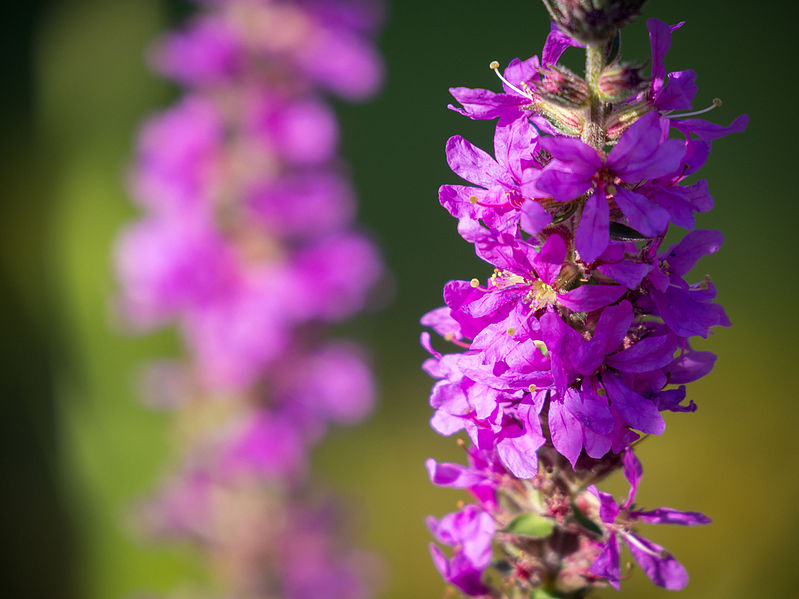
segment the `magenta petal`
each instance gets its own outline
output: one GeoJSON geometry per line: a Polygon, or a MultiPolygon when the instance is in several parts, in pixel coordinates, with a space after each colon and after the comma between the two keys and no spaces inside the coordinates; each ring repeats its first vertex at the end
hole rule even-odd
{"type": "MultiPolygon", "coordinates": [[[[624,170],[632,165],[638,167],[650,163],[653,155],[657,150],[661,138],[660,115],[656,112],[649,112],[634,122],[622,135],[608,156],[607,162],[609,166],[621,174],[624,170]]],[[[632,182],[636,180],[632,176],[624,179],[632,182]]]]}
{"type": "MultiPolygon", "coordinates": [[[[524,61],[517,58],[512,60],[504,72],[504,76],[507,81],[517,85],[522,82],[526,82],[537,75],[540,67],[539,57],[535,55],[524,61]]],[[[512,95],[516,95],[518,93],[503,81],[503,88],[505,92],[512,95]]],[[[525,97],[529,103],[530,99],[525,97]]]]}
{"type": "Polygon", "coordinates": [[[625,287],[616,285],[582,285],[568,292],[558,296],[558,302],[576,312],[590,312],[610,304],[616,301],[628,291],[625,287]]]}
{"type": "Polygon", "coordinates": [[[615,195],[614,199],[631,226],[646,237],[653,237],[665,231],[670,219],[669,213],[644,195],[619,187],[615,195]]]}
{"type": "Polygon", "coordinates": [[[538,469],[537,451],[545,442],[543,435],[536,436],[528,434],[524,434],[518,437],[501,439],[496,445],[497,452],[502,462],[516,478],[525,479],[530,479],[537,475],[538,469]]]}
{"type": "Polygon", "coordinates": [[[575,236],[576,247],[581,259],[586,263],[590,263],[597,259],[605,250],[609,242],[609,210],[607,201],[603,192],[598,188],[595,193],[587,199],[575,236]]]}
{"type": "Polygon", "coordinates": [[[613,355],[607,357],[606,364],[622,372],[641,373],[649,372],[663,367],[672,362],[676,346],[673,337],[667,335],[647,337],[638,341],[629,347],[613,355]]]}
{"type": "Polygon", "coordinates": [[[703,377],[711,371],[716,361],[716,355],[710,352],[698,351],[692,351],[676,359],[673,364],[668,370],[669,383],[674,384],[685,384],[699,379],[703,377]]]}
{"type": "Polygon", "coordinates": [[[540,138],[540,146],[551,154],[553,158],[569,168],[571,172],[581,176],[590,176],[603,166],[602,158],[596,149],[576,138],[551,136],[540,138]]]}
{"type": "Polygon", "coordinates": [[[703,290],[684,290],[670,285],[664,293],[652,292],[651,297],[657,309],[658,313],[667,325],[673,332],[682,337],[700,336],[706,339],[709,334],[709,329],[714,326],[731,326],[721,306],[707,302],[703,290]]]}
{"type": "Polygon", "coordinates": [[[567,251],[566,243],[560,235],[554,234],[549,237],[532,260],[532,263],[539,278],[546,284],[551,285],[559,275],[566,257],[567,251]]]}
{"type": "Polygon", "coordinates": [[[631,514],[639,521],[651,524],[674,524],[688,526],[705,525],[711,523],[711,519],[703,513],[690,511],[681,511],[666,507],[662,507],[653,510],[645,511],[638,511],[631,514]]]}
{"type": "Polygon", "coordinates": [[[424,462],[432,483],[439,486],[448,486],[456,488],[467,488],[483,481],[484,477],[475,471],[459,464],[447,463],[439,463],[431,458],[424,462]]]}
{"type": "MultiPolygon", "coordinates": [[[[624,181],[637,182],[646,179],[654,179],[671,174],[680,168],[685,151],[685,142],[677,139],[670,139],[658,145],[650,155],[636,157],[636,161],[629,161],[622,166],[617,167],[618,174],[624,181]]],[[[651,131],[651,135],[656,135],[655,131],[651,131]]]]}
{"type": "Polygon", "coordinates": [[[542,65],[548,65],[557,63],[557,62],[565,50],[570,47],[584,47],[580,43],[561,31],[555,23],[552,23],[550,32],[546,39],[541,56],[541,61],[542,65]]]}
{"type": "Polygon", "coordinates": [[[629,301],[625,300],[616,305],[606,308],[602,313],[597,324],[592,341],[595,340],[602,343],[602,356],[615,352],[621,344],[631,325],[634,317],[632,305],[629,301]]]}
{"type": "Polygon", "coordinates": [[[641,537],[631,534],[626,534],[625,540],[631,552],[638,563],[647,575],[656,585],[669,590],[680,590],[685,587],[688,581],[688,575],[683,566],[661,546],[641,537]]]}
{"type": "Polygon", "coordinates": [[[563,405],[560,401],[551,401],[549,411],[548,420],[550,432],[553,444],[559,453],[568,459],[573,468],[582,449],[583,441],[582,428],[578,419],[573,416],[563,405]]]}
{"type": "Polygon", "coordinates": [[[585,175],[577,174],[571,172],[560,170],[553,165],[544,170],[535,182],[535,188],[546,194],[549,194],[555,201],[564,202],[577,198],[587,192],[593,185],[591,178],[593,173],[585,175]]]}
{"type": "Polygon", "coordinates": [[[611,450],[612,440],[612,435],[598,434],[587,428],[585,428],[583,432],[584,436],[584,449],[587,455],[592,458],[599,459],[603,457],[611,450]]]}
{"type": "Polygon", "coordinates": [[[503,117],[498,122],[495,131],[494,142],[495,158],[497,162],[511,174],[514,179],[522,180],[522,160],[531,160],[531,146],[533,138],[539,135],[526,117],[503,117]]]}
{"type": "Polygon", "coordinates": [[[606,398],[600,397],[591,389],[590,385],[583,384],[583,389],[578,390],[571,388],[567,389],[565,396],[564,404],[571,414],[577,418],[583,426],[599,434],[608,434],[614,429],[614,421],[606,398]]]}
{"type": "Polygon", "coordinates": [[[615,375],[606,372],[603,376],[603,381],[612,405],[619,413],[626,423],[633,428],[649,434],[660,435],[665,429],[665,423],[662,416],[653,402],[630,389],[615,375]]]}
{"type": "Polygon", "coordinates": [[[427,313],[421,318],[420,323],[424,326],[429,326],[443,337],[451,336],[456,339],[460,339],[463,337],[460,326],[452,317],[451,310],[448,306],[442,306],[427,313]]]}
{"type": "Polygon", "coordinates": [[[668,254],[662,257],[667,261],[669,270],[671,274],[681,277],[688,273],[703,256],[717,252],[723,244],[723,235],[717,230],[697,230],[688,234],[677,244],[669,249],[668,254]]]}
{"type": "Polygon", "coordinates": [[[600,265],[597,269],[603,274],[615,280],[629,289],[635,289],[640,286],[641,282],[651,269],[650,264],[632,262],[628,260],[623,261],[611,264],[606,264],[600,265]]]}
{"type": "Polygon", "coordinates": [[[692,101],[698,90],[696,83],[696,73],[690,69],[684,71],[672,72],[668,74],[666,84],[657,95],[655,99],[655,103],[658,109],[662,111],[669,110],[690,110],[692,106],[692,101]]]}
{"type": "Polygon", "coordinates": [[[615,534],[611,534],[610,538],[604,546],[601,552],[592,564],[590,570],[592,573],[605,578],[610,585],[618,591],[620,588],[620,577],[621,573],[620,566],[620,551],[619,540],[615,534]]]}
{"type": "Polygon", "coordinates": [[[598,490],[596,486],[593,484],[587,487],[587,490],[596,496],[599,502],[599,514],[601,521],[605,524],[613,524],[618,516],[620,508],[611,494],[598,490]]]}
{"type": "Polygon", "coordinates": [[[730,134],[738,132],[742,132],[747,128],[749,117],[745,113],[737,117],[730,125],[726,127],[700,119],[672,119],[670,125],[687,135],[692,133],[696,135],[701,139],[707,141],[711,141],[730,134]]]}
{"type": "Polygon", "coordinates": [[[529,99],[515,95],[497,93],[483,89],[460,88],[450,88],[450,94],[464,107],[460,109],[449,104],[449,108],[473,119],[492,119],[500,117],[510,112],[521,112],[521,106],[531,103],[529,99]]]}
{"type": "Polygon", "coordinates": [[[460,136],[454,136],[447,141],[446,148],[446,154],[448,163],[453,172],[469,182],[488,188],[505,181],[505,171],[489,154],[469,142],[460,136]]]}
{"type": "Polygon", "coordinates": [[[643,474],[643,469],[641,463],[635,455],[632,449],[628,447],[625,451],[622,459],[623,463],[624,476],[630,484],[630,488],[627,500],[622,507],[626,509],[630,507],[634,502],[638,487],[643,474]]]}
{"type": "Polygon", "coordinates": [[[664,22],[657,19],[647,19],[647,26],[649,33],[652,58],[652,68],[651,77],[653,81],[652,86],[653,90],[657,91],[662,87],[666,72],[664,67],[663,60],[671,45],[671,33],[682,26],[683,22],[679,23],[675,26],[671,26],[664,22]]]}
{"type": "Polygon", "coordinates": [[[552,222],[552,216],[542,207],[537,202],[527,199],[524,203],[521,210],[520,224],[522,229],[526,232],[532,235],[537,235],[547,226],[552,222]]]}

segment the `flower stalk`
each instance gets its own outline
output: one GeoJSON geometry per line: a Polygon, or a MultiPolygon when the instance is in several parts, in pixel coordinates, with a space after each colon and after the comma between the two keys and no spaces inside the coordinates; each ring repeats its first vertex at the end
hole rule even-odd
{"type": "Polygon", "coordinates": [[[426,462],[432,483],[468,491],[475,501],[440,519],[429,518],[433,561],[445,580],[468,596],[502,599],[580,599],[601,587],[621,588],[623,545],[654,584],[674,591],[686,586],[687,571],[667,550],[637,533],[638,524],[704,525],[711,521],[704,514],[668,508],[644,509],[634,503],[644,470],[633,449],[643,439],[664,434],[667,413],[691,413],[698,407],[687,396],[686,384],[708,375],[716,358],[711,352],[693,350],[692,337],[707,338],[715,327],[731,325],[709,278],[695,283],[686,280],[698,260],[719,250],[724,237],[715,230],[695,230],[694,215],[713,209],[707,181],[687,182],[704,165],[714,139],[745,129],[748,117],[740,115],[727,128],[699,119],[675,119],[673,111],[690,110],[696,90],[694,71],[665,72],[664,57],[676,27],[650,18],[651,74],[643,78],[640,66],[606,54],[610,41],[643,4],[634,0],[553,0],[544,2],[554,21],[540,56],[511,62],[500,75],[503,91],[451,88],[461,107],[449,107],[471,119],[497,119],[493,157],[457,135],[447,142],[448,165],[468,184],[441,186],[438,199],[458,222],[458,231],[493,272],[486,280],[450,281],[444,288],[445,305],[426,314],[421,322],[454,346],[447,353],[425,331],[421,342],[431,355],[423,367],[436,381],[431,392],[432,428],[442,435],[464,434],[467,464],[426,462]],[[586,49],[586,77],[579,78],[557,62],[570,46],[586,49]],[[630,486],[626,497],[618,500],[598,487],[613,471],[621,469],[630,486]],[[688,231],[676,245],[664,246],[666,234],[675,227],[688,231]]]}
{"type": "Polygon", "coordinates": [[[585,80],[589,91],[589,112],[584,131],[581,137],[583,142],[599,150],[604,147],[605,133],[602,126],[603,118],[602,112],[603,104],[600,98],[600,78],[605,65],[605,53],[604,48],[595,44],[586,46],[585,80]]]}

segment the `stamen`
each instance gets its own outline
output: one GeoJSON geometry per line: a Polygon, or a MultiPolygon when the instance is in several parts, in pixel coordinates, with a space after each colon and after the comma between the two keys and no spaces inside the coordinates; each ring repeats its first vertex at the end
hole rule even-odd
{"type": "Polygon", "coordinates": [[[682,118],[695,116],[703,114],[721,106],[722,106],[722,100],[719,98],[714,98],[710,106],[704,109],[692,112],[680,114],[671,114],[666,117],[668,118],[682,118]]]}
{"type": "Polygon", "coordinates": [[[471,195],[468,200],[470,204],[488,208],[496,209],[504,207],[510,205],[512,206],[512,201],[505,204],[487,204],[479,201],[477,196],[471,195]]]}
{"type": "Polygon", "coordinates": [[[529,392],[532,393],[536,392],[537,388],[538,387],[534,384],[530,384],[528,388],[529,392]]]}
{"type": "Polygon", "coordinates": [[[499,62],[495,60],[488,65],[493,70],[500,80],[504,83],[509,87],[520,95],[534,101],[532,95],[521,90],[509,82],[499,71],[499,62]]]}
{"type": "Polygon", "coordinates": [[[479,279],[475,278],[472,278],[470,282],[471,287],[476,288],[480,286],[480,282],[479,279]]]}

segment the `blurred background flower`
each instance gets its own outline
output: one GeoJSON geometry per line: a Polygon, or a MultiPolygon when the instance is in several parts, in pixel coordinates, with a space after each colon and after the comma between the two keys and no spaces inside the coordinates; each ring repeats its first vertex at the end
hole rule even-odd
{"type": "MultiPolygon", "coordinates": [[[[3,387],[3,468],[4,592],[13,597],[109,598],[168,591],[189,577],[203,578],[201,565],[186,547],[159,548],[129,537],[128,513],[159,472],[168,447],[169,417],[140,405],[139,369],[149,355],[178,355],[173,333],[130,338],[113,316],[112,240],[135,213],[123,186],[134,134],[142,116],[170,103],[175,91],[148,71],[144,54],[150,40],[193,10],[184,0],[33,0],[12,5],[4,22],[2,177],[4,184],[0,238],[3,387]]],[[[693,388],[699,410],[691,419],[671,418],[669,439],[646,441],[637,453],[647,465],[648,484],[637,499],[643,505],[690,505],[714,518],[700,536],[664,529],[657,538],[691,568],[691,581],[682,598],[788,596],[795,591],[792,548],[799,526],[793,499],[799,491],[792,434],[797,412],[791,377],[797,283],[791,274],[798,211],[792,180],[798,124],[788,114],[797,84],[779,68],[781,59],[795,56],[791,32],[799,13],[795,3],[780,3],[778,20],[751,1],[651,2],[643,13],[671,23],[686,19],[668,56],[668,69],[694,68],[701,77],[697,106],[721,96],[720,123],[744,111],[752,117],[747,133],[718,144],[703,174],[713,182],[714,212],[698,217],[696,225],[725,231],[725,248],[706,262],[734,326],[717,332],[710,344],[720,358],[713,374],[693,388]]],[[[459,495],[429,486],[423,464],[427,456],[460,461],[458,450],[427,427],[429,381],[419,369],[418,316],[441,303],[439,291],[447,278],[471,279],[485,269],[455,233],[435,194],[440,183],[451,179],[442,148],[449,135],[462,134],[479,146],[488,146],[492,130],[447,111],[448,87],[466,85],[499,89],[488,62],[533,54],[550,25],[536,1],[402,0],[390,6],[381,44],[389,75],[381,96],[368,105],[338,105],[341,141],[360,199],[359,218],[379,240],[398,287],[392,307],[340,331],[372,346],[383,400],[369,425],[335,433],[314,457],[315,474],[359,506],[360,544],[382,552],[391,572],[385,598],[440,597],[442,582],[429,560],[424,515],[449,512],[459,495]]],[[[630,57],[647,54],[648,42],[642,18],[625,30],[624,46],[630,57]]],[[[637,571],[621,596],[662,597],[637,571]]]]}

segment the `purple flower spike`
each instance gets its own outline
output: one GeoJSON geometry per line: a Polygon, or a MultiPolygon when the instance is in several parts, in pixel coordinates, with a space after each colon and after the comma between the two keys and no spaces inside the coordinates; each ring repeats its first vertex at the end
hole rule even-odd
{"type": "MultiPolygon", "coordinates": [[[[351,342],[324,340],[329,326],[350,318],[366,305],[384,268],[374,243],[354,227],[355,197],[338,151],[339,125],[325,93],[361,100],[373,95],[382,79],[382,64],[371,39],[379,23],[379,2],[355,0],[206,0],[196,2],[197,15],[178,30],[164,37],[151,57],[156,68],[183,88],[184,98],[143,125],[130,178],[132,194],[145,215],[121,236],[115,258],[121,288],[117,304],[125,319],[137,330],[174,325],[186,355],[150,379],[152,402],[179,411],[181,459],[176,475],[144,510],[145,523],[158,534],[194,543],[210,562],[225,564],[217,593],[221,596],[259,598],[277,593],[285,599],[371,599],[380,567],[372,556],[348,548],[343,521],[309,478],[309,454],[331,425],[356,425],[369,415],[376,395],[373,375],[364,351],[351,342]]],[[[478,484],[474,490],[490,502],[489,490],[478,484]]]]}
{"type": "Polygon", "coordinates": [[[697,77],[692,70],[668,72],[665,63],[673,32],[683,26],[650,19],[651,75],[646,79],[641,66],[610,55],[617,29],[638,12],[643,1],[599,2],[548,0],[544,3],[554,22],[540,56],[511,61],[502,72],[496,60],[490,65],[502,82],[502,90],[451,88],[461,107],[452,109],[472,119],[497,119],[493,157],[458,135],[448,141],[445,155],[452,170],[469,184],[441,186],[439,202],[457,221],[458,231],[490,269],[470,280],[451,280],[444,286],[444,306],[428,312],[421,321],[443,339],[422,333],[422,345],[430,355],[422,368],[435,379],[430,398],[432,429],[445,436],[461,433],[469,464],[426,462],[432,483],[469,491],[475,501],[430,528],[438,540],[454,547],[451,559],[435,546],[432,558],[445,579],[468,594],[494,597],[585,596],[604,585],[621,588],[623,543],[654,584],[673,591],[684,587],[689,576],[669,552],[636,532],[637,524],[701,525],[710,521],[704,514],[663,507],[645,511],[634,504],[644,469],[630,448],[644,435],[664,435],[670,415],[698,410],[685,385],[710,373],[717,356],[692,348],[692,336],[708,337],[714,327],[730,324],[708,276],[695,285],[685,281],[701,257],[717,252],[723,240],[719,231],[694,230],[697,213],[708,213],[715,203],[706,180],[694,177],[709,159],[714,139],[745,129],[749,117],[741,114],[727,127],[695,118],[710,109],[693,111],[697,77]],[[596,486],[618,468],[630,482],[628,495],[621,502],[596,486]],[[586,69],[584,78],[557,63],[569,47],[585,47],[586,69]],[[662,247],[672,224],[689,232],[668,249],[662,247]],[[486,556],[491,544],[496,549],[493,564],[486,556]]]}

